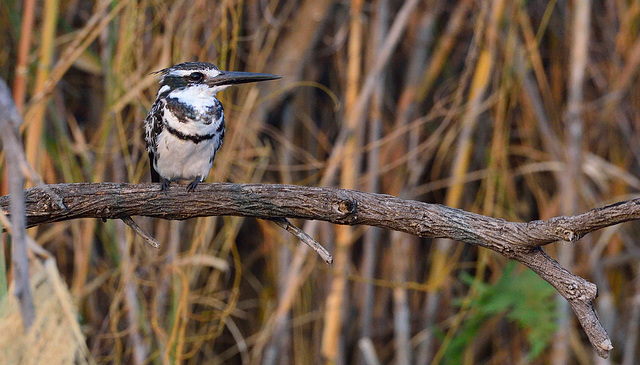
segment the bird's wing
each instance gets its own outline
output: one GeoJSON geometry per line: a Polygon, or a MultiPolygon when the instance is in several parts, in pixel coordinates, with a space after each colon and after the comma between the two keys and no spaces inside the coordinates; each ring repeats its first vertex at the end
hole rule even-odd
{"type": "Polygon", "coordinates": [[[155,165],[157,146],[157,138],[164,129],[164,125],[162,116],[162,112],[164,104],[164,99],[159,99],[154,103],[145,120],[145,139],[149,156],[150,162],[151,182],[160,182],[160,177],[154,166],[155,165]]]}

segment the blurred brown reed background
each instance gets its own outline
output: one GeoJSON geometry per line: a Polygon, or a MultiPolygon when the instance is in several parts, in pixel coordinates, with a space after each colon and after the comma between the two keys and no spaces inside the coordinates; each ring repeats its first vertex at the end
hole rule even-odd
{"type": "MultiPolygon", "coordinates": [[[[638,194],[640,153],[640,1],[420,1],[236,0],[150,1],[4,0],[0,6],[0,76],[8,80],[24,119],[25,148],[29,160],[47,183],[116,181],[132,183],[150,181],[141,125],[158,89],[153,71],[184,61],[211,61],[223,69],[273,73],[285,76],[281,81],[233,88],[219,95],[226,109],[228,133],[208,181],[283,183],[350,188],[443,204],[509,220],[524,221],[571,214],[638,194]]],[[[28,232],[56,258],[58,270],[69,287],[90,354],[97,363],[172,363],[359,364],[390,363],[592,363],[598,360],[564,300],[534,274],[489,251],[444,240],[423,239],[367,227],[339,227],[317,222],[296,222],[333,252],[336,263],[330,268],[273,223],[233,217],[209,217],[182,222],[136,219],[164,245],[160,252],[150,249],[120,221],[78,220],[34,228],[28,232]]],[[[633,223],[609,228],[571,244],[556,243],[547,248],[565,267],[599,285],[598,312],[614,343],[613,363],[638,363],[640,292],[638,225],[633,223]]]]}

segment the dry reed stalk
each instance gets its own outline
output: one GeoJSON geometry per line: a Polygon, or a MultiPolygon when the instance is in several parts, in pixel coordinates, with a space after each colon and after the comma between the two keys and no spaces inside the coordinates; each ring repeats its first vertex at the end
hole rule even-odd
{"type": "MultiPolygon", "coordinates": [[[[539,40],[534,32],[529,15],[525,9],[516,9],[517,16],[521,31],[524,38],[524,42],[526,49],[526,59],[534,73],[537,86],[540,90],[540,94],[547,112],[554,125],[557,125],[561,119],[561,113],[558,104],[555,99],[545,70],[544,64],[539,46],[539,40]]],[[[541,28],[538,32],[540,35],[541,28]]]]}
{"type": "MultiPolygon", "coordinates": [[[[383,124],[383,99],[386,73],[382,73],[378,78],[374,90],[371,114],[371,122],[369,123],[367,139],[369,144],[374,144],[381,139],[383,124]]],[[[363,241],[364,250],[361,268],[361,274],[364,278],[373,279],[378,255],[378,248],[382,233],[379,229],[371,227],[364,232],[363,241]]],[[[374,298],[374,286],[366,282],[362,287],[360,330],[360,341],[370,344],[374,298]]],[[[386,32],[387,32],[390,15],[388,1],[379,1],[376,8],[375,30],[374,37],[371,38],[370,45],[369,59],[375,58],[380,50],[386,32]]],[[[374,192],[380,191],[380,146],[374,146],[367,155],[367,169],[370,176],[366,185],[367,191],[374,192]]],[[[362,354],[365,358],[370,357],[370,346],[364,346],[366,352],[362,354]]]]}
{"type": "MultiPolygon", "coordinates": [[[[350,7],[349,34],[347,57],[347,67],[345,93],[345,117],[343,121],[346,139],[341,159],[340,185],[356,188],[357,176],[361,163],[361,155],[356,154],[360,141],[357,129],[363,125],[359,121],[359,115],[355,118],[351,114],[356,102],[360,85],[362,70],[362,53],[363,35],[362,12],[363,0],[351,1],[350,7]]],[[[335,258],[334,270],[336,275],[332,278],[326,301],[326,313],[324,329],[322,340],[322,354],[329,363],[342,363],[345,355],[341,350],[343,312],[348,306],[346,293],[347,287],[346,273],[350,260],[350,247],[355,239],[351,227],[336,227],[335,258]]]]}
{"type": "Polygon", "coordinates": [[[26,232],[25,202],[24,197],[21,193],[25,185],[25,179],[21,166],[24,158],[22,145],[19,136],[19,130],[22,120],[14,104],[8,87],[4,80],[0,79],[0,108],[4,111],[0,119],[1,139],[6,155],[6,171],[10,172],[7,185],[11,194],[10,204],[12,209],[15,213],[11,216],[12,239],[11,262],[12,266],[13,286],[12,294],[17,298],[24,332],[28,333],[34,322],[36,315],[31,286],[29,268],[29,259],[27,255],[27,246],[28,236],[26,232]]]}
{"type": "MultiPolygon", "coordinates": [[[[428,52],[433,41],[433,29],[435,25],[435,19],[443,9],[440,3],[431,2],[427,5],[430,10],[425,13],[420,21],[414,47],[416,51],[412,54],[405,79],[405,87],[399,99],[398,109],[396,113],[396,128],[400,129],[408,125],[410,120],[414,119],[418,111],[416,96],[417,91],[420,86],[419,81],[423,79],[422,65],[426,64],[428,52]]],[[[434,142],[429,144],[429,139],[422,143],[422,146],[418,145],[422,127],[408,135],[406,146],[408,177],[400,192],[406,197],[415,197],[415,188],[427,165],[427,161],[431,155],[423,146],[435,146],[434,142]],[[419,155],[411,156],[414,151],[422,151],[419,155]]],[[[410,342],[411,330],[409,314],[416,310],[408,307],[408,293],[400,288],[394,288],[394,306],[402,309],[394,312],[396,318],[394,326],[398,351],[402,351],[397,359],[398,363],[411,363],[413,355],[410,342]]],[[[415,244],[414,240],[405,235],[397,234],[393,241],[400,240],[404,242],[397,242],[399,249],[392,251],[392,256],[398,262],[406,261],[401,257],[411,257],[411,245],[415,244]]],[[[426,335],[418,344],[415,359],[415,363],[428,362],[430,358],[429,354],[430,338],[426,335]]],[[[406,281],[410,274],[409,265],[403,264],[396,269],[395,281],[400,282],[406,281]]],[[[434,132],[430,137],[435,137],[438,133],[434,132]]]]}
{"type": "MultiPolygon", "coordinates": [[[[269,365],[276,364],[280,362],[286,363],[288,360],[287,354],[291,353],[291,341],[292,337],[291,320],[291,313],[287,313],[282,320],[282,324],[277,326],[268,345],[264,348],[263,354],[262,364],[269,365]]],[[[284,237],[280,234],[268,233],[263,233],[265,239],[264,244],[273,247],[277,247],[277,252],[272,260],[277,262],[277,282],[278,300],[282,300],[283,296],[286,292],[286,287],[288,280],[286,274],[289,269],[291,261],[291,255],[290,248],[286,245],[281,243],[289,243],[292,241],[288,237],[284,237]]],[[[295,123],[293,107],[289,106],[283,111],[282,128],[284,137],[287,141],[291,141],[295,140],[296,123],[295,123]]],[[[279,160],[282,161],[280,174],[282,181],[292,181],[293,177],[289,167],[293,165],[293,157],[286,149],[284,142],[282,145],[278,146],[279,160]]],[[[293,105],[300,105],[299,97],[293,105]]]]}
{"type": "MultiPolygon", "coordinates": [[[[473,150],[472,134],[476,126],[485,92],[487,88],[493,68],[494,49],[490,48],[492,44],[488,42],[486,47],[480,48],[471,83],[466,110],[461,119],[461,130],[457,142],[451,174],[453,179],[445,197],[445,204],[454,207],[460,206],[465,185],[464,177],[467,173],[473,150]]],[[[450,276],[452,248],[455,248],[454,242],[450,240],[439,239],[434,242],[434,247],[431,256],[432,264],[428,280],[432,283],[438,282],[444,284],[450,276]]],[[[441,295],[435,292],[427,299],[425,312],[435,316],[441,295]]],[[[496,29],[496,24],[501,19],[502,11],[497,9],[504,9],[503,2],[491,3],[495,12],[493,12],[490,21],[496,29]]],[[[439,363],[442,359],[446,346],[443,345],[433,356],[433,363],[439,363]]],[[[457,326],[453,325],[446,337],[450,340],[457,326]]],[[[483,12],[478,16],[481,20],[487,13],[488,9],[485,5],[483,12]]],[[[430,328],[433,324],[435,318],[427,318],[427,324],[430,328]]],[[[485,37],[491,37],[491,34],[486,34],[485,37]]]]}
{"type": "MultiPolygon", "coordinates": [[[[54,47],[54,41],[57,26],[59,2],[58,0],[45,0],[43,10],[44,18],[40,38],[38,65],[36,73],[34,89],[34,95],[42,91],[45,87],[45,83],[49,75],[53,57],[54,47]]],[[[48,168],[42,165],[43,158],[42,140],[44,125],[45,105],[40,103],[37,107],[29,109],[25,114],[25,120],[27,120],[25,136],[25,149],[28,163],[41,173],[43,168],[48,168]]]]}
{"type": "MultiPolygon", "coordinates": [[[[490,156],[487,175],[489,176],[485,183],[482,212],[488,215],[496,215],[503,216],[502,212],[497,212],[498,207],[504,206],[504,201],[498,202],[506,193],[507,185],[512,185],[509,190],[513,191],[513,181],[507,178],[509,165],[509,136],[510,126],[507,119],[508,101],[510,90],[512,89],[514,80],[510,75],[505,75],[500,81],[497,92],[498,96],[494,111],[494,116],[495,120],[491,137],[490,156]]],[[[511,26],[506,43],[505,58],[507,64],[502,67],[513,68],[513,54],[515,50],[515,40],[514,27],[511,26]]],[[[497,29],[493,29],[493,34],[488,38],[492,45],[497,43],[496,34],[497,29]]]]}
{"type": "Polygon", "coordinates": [[[424,100],[431,89],[446,62],[450,52],[455,44],[456,37],[463,28],[465,18],[473,3],[472,1],[466,0],[459,2],[449,20],[443,36],[441,36],[431,59],[420,88],[417,93],[417,100],[424,100]]]}
{"type": "MultiPolygon", "coordinates": [[[[561,198],[561,209],[563,214],[571,215],[579,210],[579,192],[581,188],[582,174],[581,170],[584,126],[584,122],[582,118],[583,90],[588,57],[590,31],[584,31],[590,29],[590,21],[591,5],[589,1],[576,1],[571,15],[571,42],[568,85],[568,97],[564,125],[565,172],[559,181],[561,198]]],[[[558,307],[558,330],[554,338],[551,357],[553,362],[559,364],[566,364],[569,360],[569,336],[571,312],[568,303],[560,296],[555,296],[558,307]]],[[[560,245],[558,252],[558,262],[565,267],[572,271],[576,248],[571,245],[560,245]]]]}
{"type": "Polygon", "coordinates": [[[28,59],[31,47],[34,15],[35,13],[35,0],[25,0],[23,6],[22,21],[20,31],[20,40],[16,62],[14,83],[13,84],[13,96],[18,113],[22,113],[26,95],[28,68],[29,63],[28,59]]]}
{"type": "Polygon", "coordinates": [[[625,345],[623,360],[622,358],[621,364],[626,365],[631,365],[636,363],[636,348],[638,341],[638,335],[640,328],[640,277],[637,277],[634,283],[635,289],[635,293],[631,301],[631,309],[629,317],[629,323],[625,337],[624,347],[625,345]]]}
{"type": "MultiPolygon", "coordinates": [[[[392,287],[394,341],[395,349],[395,363],[400,364],[409,364],[413,362],[411,339],[411,317],[412,309],[409,302],[409,294],[407,288],[398,284],[408,281],[415,267],[405,258],[414,256],[416,240],[410,236],[394,231],[391,236],[390,268],[393,280],[397,284],[392,287]]],[[[390,162],[386,164],[386,171],[401,165],[404,169],[398,176],[386,189],[389,193],[407,198],[413,197],[411,193],[424,169],[424,163],[429,156],[419,144],[420,128],[415,128],[412,133],[408,133],[391,144],[387,155],[390,162]]],[[[432,3],[428,5],[434,10],[425,14],[421,20],[415,41],[416,52],[412,54],[405,77],[405,86],[400,97],[395,123],[395,130],[407,128],[410,119],[413,119],[417,108],[415,98],[416,90],[423,71],[421,68],[427,57],[427,51],[431,42],[430,35],[433,24],[433,18],[440,8],[432,3]]]]}

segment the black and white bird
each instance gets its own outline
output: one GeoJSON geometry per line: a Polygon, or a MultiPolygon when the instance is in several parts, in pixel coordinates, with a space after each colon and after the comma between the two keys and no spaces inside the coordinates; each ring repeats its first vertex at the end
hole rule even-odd
{"type": "Polygon", "coordinates": [[[222,144],[225,133],[225,121],[222,103],[216,97],[216,93],[232,85],[277,79],[281,76],[259,73],[222,71],[213,64],[205,62],[185,62],[156,72],[160,78],[160,87],[156,100],[145,119],[145,138],[151,166],[151,178],[153,182],[162,182],[162,191],[166,191],[171,183],[184,180],[190,181],[187,190],[192,191],[207,177],[212,166],[216,153],[222,144]]]}

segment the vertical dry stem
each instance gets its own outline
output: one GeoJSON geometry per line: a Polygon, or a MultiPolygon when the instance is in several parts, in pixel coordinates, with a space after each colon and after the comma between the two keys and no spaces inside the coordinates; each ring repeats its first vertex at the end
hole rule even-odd
{"type": "Polygon", "coordinates": [[[7,171],[9,175],[9,188],[11,208],[12,238],[12,248],[11,252],[14,280],[14,294],[18,299],[24,327],[26,333],[30,328],[35,318],[35,312],[29,276],[29,262],[27,254],[25,207],[23,191],[25,180],[21,167],[23,152],[18,134],[18,129],[22,122],[13,102],[9,89],[4,81],[0,79],[0,128],[0,135],[6,158],[7,171]]]}
{"type": "MultiPolygon", "coordinates": [[[[584,123],[582,118],[583,90],[590,31],[590,0],[578,0],[573,3],[572,16],[572,44],[569,71],[568,98],[565,125],[565,159],[566,169],[559,182],[562,199],[562,213],[568,215],[574,215],[578,209],[579,193],[581,186],[582,146],[584,123]]],[[[553,344],[553,361],[557,364],[564,364],[568,362],[569,347],[570,309],[566,300],[561,296],[557,294],[558,314],[558,329],[553,344]]],[[[572,270],[575,253],[575,245],[559,245],[559,253],[558,260],[561,266],[568,270],[572,270]]]]}

